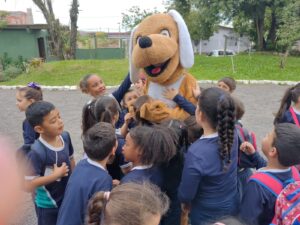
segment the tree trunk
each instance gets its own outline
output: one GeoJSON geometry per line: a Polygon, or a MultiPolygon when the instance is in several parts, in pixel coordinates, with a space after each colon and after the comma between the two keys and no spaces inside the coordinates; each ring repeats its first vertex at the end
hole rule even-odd
{"type": "Polygon", "coordinates": [[[78,11],[78,6],[79,8],[78,2],[77,0],[73,0],[71,9],[70,10],[71,27],[70,36],[70,59],[75,59],[76,57],[77,38],[77,29],[78,11]]]}
{"type": "Polygon", "coordinates": [[[272,9],[271,20],[271,24],[269,32],[267,39],[269,40],[272,46],[270,47],[274,48],[276,40],[276,35],[277,23],[275,11],[276,10],[272,9]]]}
{"type": "Polygon", "coordinates": [[[257,37],[257,48],[260,52],[261,51],[264,49],[264,17],[259,18],[258,16],[257,18],[255,18],[256,29],[257,37]]]}
{"type": "Polygon", "coordinates": [[[280,68],[283,69],[285,68],[287,59],[289,53],[289,49],[287,48],[284,54],[280,54],[280,68]]]}
{"type": "Polygon", "coordinates": [[[55,19],[51,0],[33,0],[33,1],[38,7],[42,12],[46,21],[48,26],[48,30],[50,38],[50,47],[53,54],[60,59],[64,59],[63,48],[63,44],[61,38],[60,24],[58,19],[55,19]]]}

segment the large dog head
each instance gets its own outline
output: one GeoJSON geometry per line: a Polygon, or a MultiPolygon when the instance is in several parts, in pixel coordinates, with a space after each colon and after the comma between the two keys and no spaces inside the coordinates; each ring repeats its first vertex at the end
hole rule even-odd
{"type": "Polygon", "coordinates": [[[191,40],[186,24],[180,14],[176,10],[172,10],[166,14],[154,14],[144,19],[132,32],[131,36],[130,55],[129,55],[131,79],[134,83],[137,79],[138,70],[142,69],[149,80],[156,83],[165,84],[175,82],[182,74],[183,68],[191,68],[194,62],[194,58],[191,40]]]}

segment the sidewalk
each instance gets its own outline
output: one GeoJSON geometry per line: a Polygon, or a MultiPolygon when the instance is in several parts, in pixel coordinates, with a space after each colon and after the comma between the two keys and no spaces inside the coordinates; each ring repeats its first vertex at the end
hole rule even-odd
{"type": "MultiPolygon", "coordinates": [[[[257,137],[258,146],[260,149],[261,141],[265,134],[271,130],[273,125],[273,113],[277,111],[284,92],[288,86],[284,85],[264,84],[254,84],[252,85],[238,84],[238,88],[233,95],[240,98],[245,104],[246,112],[242,121],[245,126],[256,133],[257,137]]],[[[59,110],[65,125],[65,130],[69,131],[71,136],[75,153],[75,158],[77,161],[82,157],[81,130],[81,113],[83,105],[91,98],[77,90],[64,91],[60,90],[52,91],[46,90],[43,92],[44,100],[52,102],[59,110]]],[[[17,147],[21,146],[22,142],[22,122],[25,117],[24,113],[20,113],[15,104],[16,100],[15,99],[16,90],[2,90],[0,92],[1,111],[0,112],[0,133],[9,136],[14,142],[17,147]]],[[[30,198],[26,203],[28,206],[28,210],[26,218],[20,225],[36,225],[34,211],[30,198]]],[[[214,86],[214,84],[201,84],[202,87],[207,87],[214,86]]]]}

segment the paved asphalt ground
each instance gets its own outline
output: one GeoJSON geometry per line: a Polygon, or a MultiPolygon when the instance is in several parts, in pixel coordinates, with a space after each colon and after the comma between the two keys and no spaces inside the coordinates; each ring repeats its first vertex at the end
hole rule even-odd
{"type": "MultiPolygon", "coordinates": [[[[245,85],[239,84],[234,94],[244,102],[246,108],[246,112],[242,121],[245,127],[255,132],[257,136],[258,146],[259,146],[264,135],[272,129],[273,113],[277,111],[284,92],[288,86],[280,85],[245,85]]],[[[80,137],[81,133],[81,113],[83,105],[91,98],[77,91],[44,91],[44,100],[52,102],[60,110],[65,126],[65,130],[70,132],[75,152],[75,157],[77,161],[81,158],[83,151],[80,137]]],[[[15,90],[0,90],[0,102],[1,106],[0,117],[0,134],[9,136],[17,147],[22,145],[22,122],[25,117],[24,113],[19,112],[15,103],[15,90]]],[[[24,217],[17,225],[35,225],[36,223],[34,209],[31,202],[30,196],[28,195],[25,208],[24,217]]],[[[208,87],[213,86],[208,84],[202,84],[201,87],[208,87]]]]}

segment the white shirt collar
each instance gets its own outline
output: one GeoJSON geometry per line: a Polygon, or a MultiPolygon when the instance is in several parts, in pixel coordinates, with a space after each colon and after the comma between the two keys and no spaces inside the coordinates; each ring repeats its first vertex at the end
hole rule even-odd
{"type": "Polygon", "coordinates": [[[205,136],[203,135],[199,138],[201,139],[206,139],[218,137],[218,133],[216,132],[205,136]]]}
{"type": "Polygon", "coordinates": [[[151,168],[153,165],[152,164],[150,165],[146,165],[133,167],[131,170],[131,171],[136,170],[142,170],[151,168]]]}
{"type": "Polygon", "coordinates": [[[295,107],[292,107],[294,111],[297,115],[300,115],[300,111],[296,110],[295,107]]]}
{"type": "Polygon", "coordinates": [[[39,138],[40,142],[44,145],[49,149],[53,151],[62,151],[64,149],[65,145],[64,141],[61,135],[59,135],[60,138],[63,144],[62,147],[55,147],[51,145],[45,140],[40,136],[39,138]]]}
{"type": "Polygon", "coordinates": [[[105,171],[106,171],[106,170],[102,165],[95,161],[90,159],[91,158],[87,158],[87,162],[92,165],[97,167],[105,171]]]}
{"type": "Polygon", "coordinates": [[[261,168],[257,170],[260,172],[265,172],[278,173],[282,173],[287,172],[291,170],[291,168],[285,169],[269,169],[261,168]]]}

